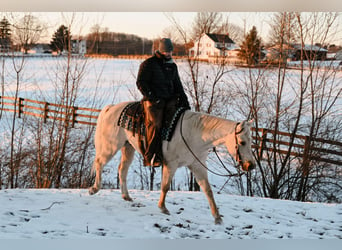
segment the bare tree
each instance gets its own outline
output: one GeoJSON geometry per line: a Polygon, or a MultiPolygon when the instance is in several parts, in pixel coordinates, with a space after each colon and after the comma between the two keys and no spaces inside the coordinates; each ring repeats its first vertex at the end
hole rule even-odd
{"type": "MultiPolygon", "coordinates": [[[[297,64],[300,70],[289,70],[286,66],[287,60],[280,60],[277,68],[253,69],[246,69],[244,74],[239,73],[235,78],[231,73],[231,79],[234,83],[230,92],[236,97],[234,106],[239,108],[239,112],[254,118],[257,130],[260,127],[271,129],[275,131],[271,136],[267,145],[272,150],[255,155],[259,169],[247,177],[243,184],[250,195],[257,195],[275,198],[281,198],[305,201],[315,198],[316,200],[330,197],[342,186],[338,171],[333,165],[320,163],[312,159],[318,154],[316,148],[322,147],[322,143],[312,140],[316,137],[328,139],[333,139],[340,136],[342,131],[338,127],[341,121],[337,114],[341,112],[341,107],[335,104],[341,96],[341,79],[337,77],[337,69],[330,63],[325,63],[315,60],[307,60],[305,53],[315,53],[315,51],[308,52],[303,48],[312,46],[318,41],[324,43],[331,33],[336,32],[332,29],[336,14],[330,13],[295,13],[297,25],[299,29],[299,35],[301,43],[301,59],[297,64]],[[299,143],[296,133],[308,135],[303,143],[306,149],[302,158],[295,156],[298,150],[295,145],[299,143]],[[289,132],[286,151],[284,152],[283,136],[280,131],[289,132]]],[[[280,45],[288,43],[290,38],[283,29],[283,38],[279,39],[280,45]]],[[[281,27],[289,27],[286,23],[281,27]]],[[[284,17],[283,21],[289,22],[284,17]]]]}
{"type": "Polygon", "coordinates": [[[208,33],[219,32],[220,26],[221,28],[222,19],[223,17],[221,13],[217,12],[198,12],[196,16],[193,23],[192,30],[192,38],[193,40],[197,40],[203,33],[208,33]]]}
{"type": "Polygon", "coordinates": [[[244,37],[244,33],[243,29],[239,26],[235,24],[230,22],[229,16],[227,16],[225,20],[222,23],[220,27],[218,27],[218,33],[223,34],[228,34],[231,39],[237,44],[241,44],[241,41],[242,43],[244,37]]]}
{"type": "MultiPolygon", "coordinates": [[[[9,178],[10,187],[12,188],[16,187],[15,182],[15,176],[17,175],[19,167],[20,161],[18,161],[19,156],[20,158],[20,154],[19,152],[15,153],[16,148],[16,136],[17,138],[16,127],[17,113],[20,114],[20,105],[20,101],[18,97],[19,93],[20,81],[21,75],[23,71],[25,63],[24,57],[20,57],[18,61],[13,58],[13,67],[16,74],[16,86],[14,96],[14,112],[12,120],[11,132],[10,153],[10,158],[9,167],[10,171],[9,178]]],[[[21,144],[19,144],[19,149],[21,144]]]]}
{"type": "Polygon", "coordinates": [[[299,27],[296,18],[296,14],[293,12],[280,12],[273,15],[269,24],[270,28],[269,39],[270,43],[275,45],[278,44],[282,44],[286,43],[286,44],[299,42],[298,41],[300,40],[300,36],[299,27]]]}
{"type": "Polygon", "coordinates": [[[27,14],[17,22],[18,23],[13,24],[14,30],[14,35],[13,37],[15,42],[21,46],[24,50],[26,55],[28,51],[35,43],[37,43],[38,42],[41,36],[42,32],[46,29],[43,24],[39,21],[39,19],[34,16],[30,14],[27,14]]]}
{"type": "MultiPolygon", "coordinates": [[[[337,100],[341,97],[342,93],[341,80],[336,75],[336,69],[332,65],[322,68],[319,61],[310,60],[310,56],[304,55],[303,49],[305,45],[305,41],[309,41],[312,45],[316,43],[324,44],[332,31],[334,33],[336,32],[330,28],[333,28],[337,17],[337,13],[312,13],[304,18],[298,12],[296,16],[298,24],[300,28],[301,48],[301,64],[305,58],[309,58],[308,63],[308,74],[301,68],[301,85],[305,93],[305,100],[308,109],[306,115],[309,119],[306,125],[308,133],[308,138],[321,137],[327,138],[327,132],[334,128],[335,124],[326,123],[325,120],[330,118],[333,113],[338,111],[335,107],[337,100]]],[[[318,169],[316,163],[309,158],[313,152],[307,152],[303,159],[301,166],[302,173],[299,184],[296,196],[296,200],[307,200],[310,191],[317,189],[312,184],[312,176],[316,174],[318,169]]],[[[307,143],[313,148],[319,145],[309,139],[307,143]]],[[[325,177],[324,171],[318,171],[325,177]]],[[[315,182],[317,187],[317,182],[315,182]]]]}

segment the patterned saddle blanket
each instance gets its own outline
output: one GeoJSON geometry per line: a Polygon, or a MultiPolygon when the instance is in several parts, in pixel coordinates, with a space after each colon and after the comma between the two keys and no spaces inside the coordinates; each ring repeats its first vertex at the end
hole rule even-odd
{"type": "MultiPolygon", "coordinates": [[[[120,115],[117,125],[126,129],[133,132],[133,136],[136,133],[145,136],[145,131],[144,116],[143,107],[141,102],[134,102],[128,104],[123,110],[120,115]]],[[[181,115],[187,108],[181,107],[165,110],[164,114],[162,130],[162,139],[165,140],[170,141],[175,130],[178,121],[181,115]]]]}

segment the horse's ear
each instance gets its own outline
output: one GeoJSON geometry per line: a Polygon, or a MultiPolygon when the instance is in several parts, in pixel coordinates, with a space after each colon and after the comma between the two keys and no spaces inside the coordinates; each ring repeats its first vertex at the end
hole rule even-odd
{"type": "Polygon", "coordinates": [[[251,120],[247,122],[247,123],[249,127],[253,127],[252,126],[254,122],[254,119],[251,120]]]}

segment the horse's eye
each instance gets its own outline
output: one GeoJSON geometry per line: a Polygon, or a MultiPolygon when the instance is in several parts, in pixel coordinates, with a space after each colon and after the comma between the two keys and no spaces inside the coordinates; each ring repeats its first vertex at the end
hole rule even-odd
{"type": "Polygon", "coordinates": [[[243,140],[240,144],[243,146],[247,145],[246,144],[245,140],[244,142],[243,140]]]}

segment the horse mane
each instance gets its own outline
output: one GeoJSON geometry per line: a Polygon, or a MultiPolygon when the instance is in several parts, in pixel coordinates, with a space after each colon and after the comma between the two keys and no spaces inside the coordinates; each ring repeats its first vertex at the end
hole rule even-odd
{"type": "Polygon", "coordinates": [[[189,111],[188,119],[192,121],[192,125],[193,129],[197,129],[204,132],[203,133],[203,134],[207,134],[211,136],[215,133],[217,137],[221,137],[223,136],[234,132],[236,122],[209,114],[198,112],[189,111]]]}

